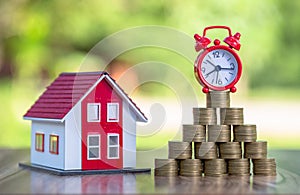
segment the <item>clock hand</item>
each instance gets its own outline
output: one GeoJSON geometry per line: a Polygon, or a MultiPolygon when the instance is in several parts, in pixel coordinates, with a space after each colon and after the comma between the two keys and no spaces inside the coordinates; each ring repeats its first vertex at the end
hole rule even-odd
{"type": "Polygon", "coordinates": [[[211,61],[207,60],[205,61],[207,62],[213,66],[216,67],[216,65],[214,65],[211,61]]]}
{"type": "Polygon", "coordinates": [[[215,69],[205,75],[206,78],[211,74],[217,70],[215,69]]]}
{"type": "Polygon", "coordinates": [[[220,68],[220,70],[234,70],[234,68],[220,68]]]}
{"type": "Polygon", "coordinates": [[[217,70],[216,81],[216,85],[218,82],[219,70],[218,72],[217,70]]]}

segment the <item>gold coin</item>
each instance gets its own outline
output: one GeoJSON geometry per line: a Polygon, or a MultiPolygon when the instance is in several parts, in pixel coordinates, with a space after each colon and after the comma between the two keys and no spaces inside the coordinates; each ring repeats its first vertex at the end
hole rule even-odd
{"type": "Polygon", "coordinates": [[[250,125],[246,124],[248,125],[238,125],[233,127],[234,139],[234,141],[241,142],[256,142],[257,138],[257,136],[256,125],[250,125]]]}
{"type": "Polygon", "coordinates": [[[253,165],[253,171],[254,175],[274,176],[276,175],[276,163],[274,158],[270,158],[272,159],[252,159],[253,165]]]}
{"type": "Polygon", "coordinates": [[[154,173],[155,171],[155,176],[177,176],[178,174],[178,161],[177,161],[174,159],[155,159],[155,166],[154,173]]]}
{"type": "Polygon", "coordinates": [[[218,158],[217,150],[217,146],[215,142],[197,142],[199,143],[195,143],[194,152],[196,160],[197,159],[214,159],[218,158]]]}
{"type": "Polygon", "coordinates": [[[193,108],[193,110],[194,124],[209,125],[216,124],[217,120],[216,109],[214,108],[193,108]]]}
{"type": "Polygon", "coordinates": [[[242,125],[244,123],[243,108],[221,108],[220,110],[221,120],[221,124],[228,125],[242,125]]]}
{"type": "Polygon", "coordinates": [[[228,160],[228,173],[231,175],[250,175],[250,163],[249,159],[235,159],[233,160],[228,160]]]}
{"type": "Polygon", "coordinates": [[[229,91],[210,91],[210,92],[206,94],[206,103],[208,108],[225,108],[230,107],[230,95],[229,91]]]}
{"type": "Polygon", "coordinates": [[[202,125],[183,125],[183,141],[186,142],[205,142],[206,140],[206,126],[202,125]]]}
{"type": "Polygon", "coordinates": [[[180,169],[179,174],[182,176],[189,176],[194,177],[203,175],[202,174],[202,164],[200,160],[198,159],[187,159],[185,160],[181,160],[180,163],[180,169]]]}
{"type": "Polygon", "coordinates": [[[208,142],[230,142],[231,140],[231,131],[230,126],[226,125],[208,125],[208,142]]]}
{"type": "Polygon", "coordinates": [[[188,159],[192,157],[192,146],[190,142],[171,141],[169,141],[169,142],[169,158],[172,159],[188,159]]]}
{"type": "Polygon", "coordinates": [[[220,158],[227,159],[238,159],[242,158],[242,150],[240,142],[228,142],[226,143],[220,143],[220,148],[219,153],[220,151],[220,158]]]}
{"type": "Polygon", "coordinates": [[[245,158],[258,159],[263,159],[267,157],[267,142],[265,141],[260,141],[256,142],[245,142],[245,146],[244,144],[245,150],[244,156],[245,158]]]}
{"type": "Polygon", "coordinates": [[[218,175],[222,176],[227,174],[227,164],[225,160],[223,159],[214,159],[210,160],[205,160],[204,163],[204,172],[205,176],[218,176],[218,175]]]}

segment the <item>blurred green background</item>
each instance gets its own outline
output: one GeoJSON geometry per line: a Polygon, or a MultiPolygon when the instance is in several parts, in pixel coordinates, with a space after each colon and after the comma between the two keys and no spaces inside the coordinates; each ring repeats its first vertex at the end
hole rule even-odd
{"type": "MultiPolygon", "coordinates": [[[[242,106],[256,108],[257,112],[265,111],[270,108],[280,120],[259,119],[270,124],[269,129],[261,134],[263,139],[269,140],[273,148],[300,148],[299,118],[300,77],[300,0],[243,0],[215,0],[207,1],[191,0],[187,1],[173,0],[149,0],[145,1],[135,0],[114,0],[110,1],[100,0],[77,1],[61,0],[46,1],[42,0],[15,0],[7,1],[1,0],[0,5],[0,97],[1,101],[0,116],[0,147],[28,147],[30,143],[30,125],[29,121],[23,121],[22,116],[38,97],[49,83],[61,72],[78,71],[80,64],[93,46],[106,37],[121,30],[146,25],[155,25],[171,27],[183,32],[192,37],[195,32],[201,34],[204,27],[211,25],[227,25],[231,27],[234,33],[238,31],[242,34],[241,41],[242,45],[240,53],[243,63],[243,76],[239,84],[239,101],[242,106]]],[[[118,64],[126,68],[147,60],[155,60],[170,64],[187,76],[193,85],[198,86],[194,78],[192,64],[177,54],[157,48],[145,48],[126,52],[120,55],[111,65],[118,64]]],[[[168,99],[168,92],[162,87],[148,84],[148,89],[142,87],[139,93],[141,97],[162,96],[168,99]]],[[[95,56],[93,63],[101,63],[106,56],[95,56]]],[[[138,142],[140,147],[147,148],[151,142],[138,142]]],[[[225,36],[224,32],[217,32],[216,36],[225,36]]],[[[156,74],[165,74],[157,70],[156,74]]],[[[199,96],[203,96],[199,87],[199,96]]]]}

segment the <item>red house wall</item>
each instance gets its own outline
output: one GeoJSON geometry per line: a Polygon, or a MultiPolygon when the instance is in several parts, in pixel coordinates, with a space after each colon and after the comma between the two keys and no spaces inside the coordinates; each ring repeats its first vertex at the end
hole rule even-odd
{"type": "Polygon", "coordinates": [[[82,169],[84,170],[115,169],[119,169],[123,167],[123,146],[122,139],[123,141],[122,127],[123,127],[122,123],[123,119],[122,112],[122,100],[107,82],[104,78],[84,99],[81,104],[82,112],[82,169]],[[98,160],[88,160],[87,155],[87,138],[88,134],[92,134],[94,133],[99,133],[101,141],[100,142],[100,154],[101,158],[98,160]],[[108,159],[107,150],[107,133],[119,133],[119,159],[108,159]],[[100,103],[100,107],[101,111],[100,118],[101,118],[100,122],[87,122],[87,103],[100,103]],[[119,103],[119,122],[107,122],[107,103],[111,103],[109,102],[119,103]]]}

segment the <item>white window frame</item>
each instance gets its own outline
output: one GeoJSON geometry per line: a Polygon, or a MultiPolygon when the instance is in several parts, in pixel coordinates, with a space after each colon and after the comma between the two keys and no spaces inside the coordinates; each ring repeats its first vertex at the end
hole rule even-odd
{"type": "Polygon", "coordinates": [[[120,151],[120,143],[119,134],[115,133],[110,133],[108,134],[107,135],[107,159],[118,159],[120,158],[120,154],[119,149],[120,151]],[[117,154],[119,154],[115,157],[110,157],[109,154],[110,148],[117,148],[117,154]],[[112,136],[117,136],[118,143],[115,145],[110,145],[109,140],[110,142],[110,137],[112,136]]]}
{"type": "Polygon", "coordinates": [[[101,138],[100,134],[89,134],[87,137],[87,159],[90,160],[97,160],[101,159],[101,141],[100,137],[101,138]],[[97,158],[90,158],[89,156],[89,152],[90,148],[98,148],[99,150],[99,157],[97,158]],[[89,142],[90,138],[89,140],[90,137],[98,137],[99,141],[98,143],[100,144],[97,146],[90,146],[89,142]]]}
{"type": "Polygon", "coordinates": [[[87,103],[87,121],[90,122],[100,122],[101,118],[101,107],[100,103],[87,103]],[[99,119],[97,120],[91,120],[89,114],[90,116],[89,112],[90,114],[89,110],[89,106],[98,106],[99,109],[98,110],[99,114],[98,112],[99,119]]]}
{"type": "Polygon", "coordinates": [[[119,108],[119,103],[107,103],[107,122],[119,122],[119,111],[120,113],[119,108]],[[117,119],[110,119],[109,116],[110,108],[109,110],[110,106],[116,106],[117,108],[117,119]]]}

